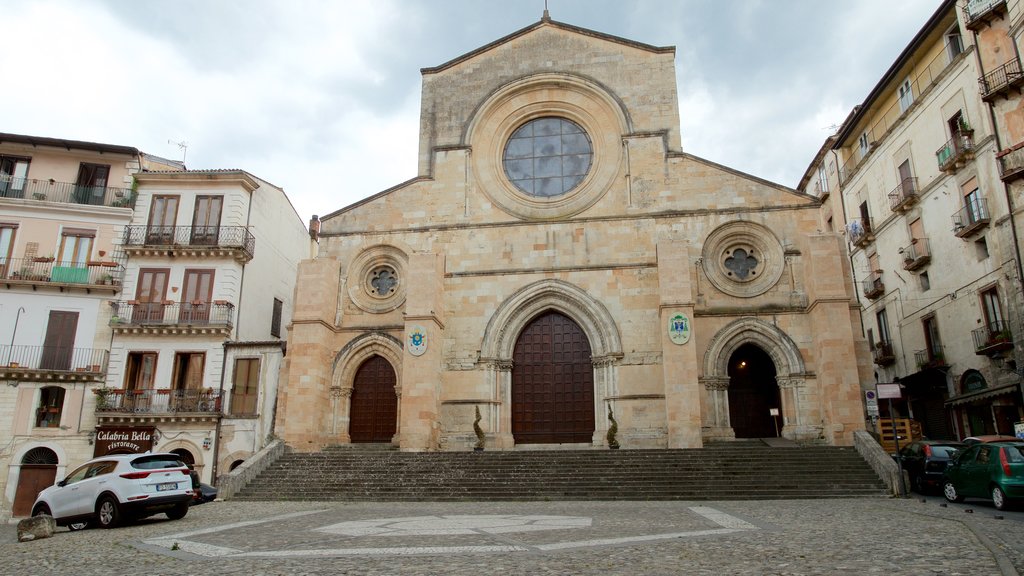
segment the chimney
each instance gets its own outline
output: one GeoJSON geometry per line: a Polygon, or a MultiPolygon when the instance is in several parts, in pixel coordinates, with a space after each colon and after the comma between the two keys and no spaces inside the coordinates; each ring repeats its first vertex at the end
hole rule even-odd
{"type": "Polygon", "coordinates": [[[318,241],[319,237],[321,223],[317,215],[313,215],[309,223],[309,235],[312,240],[318,241]]]}

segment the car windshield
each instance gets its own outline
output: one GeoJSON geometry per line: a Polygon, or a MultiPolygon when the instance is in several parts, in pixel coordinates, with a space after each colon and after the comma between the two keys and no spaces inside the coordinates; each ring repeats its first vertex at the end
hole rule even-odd
{"type": "Polygon", "coordinates": [[[1004,447],[1004,450],[1010,462],[1024,462],[1024,443],[1019,445],[1009,446],[1004,447]]]}
{"type": "Polygon", "coordinates": [[[184,463],[173,457],[162,455],[148,455],[132,460],[131,464],[133,468],[147,470],[167,468],[185,467],[184,463]]]}

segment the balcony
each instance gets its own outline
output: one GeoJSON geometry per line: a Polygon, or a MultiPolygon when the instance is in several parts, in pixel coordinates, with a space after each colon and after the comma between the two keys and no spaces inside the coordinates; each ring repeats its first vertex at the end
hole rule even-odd
{"type": "Polygon", "coordinates": [[[221,403],[220,391],[210,389],[189,389],[179,390],[161,389],[131,390],[99,388],[93,390],[97,394],[96,413],[100,425],[119,422],[153,422],[165,420],[201,422],[206,421],[215,421],[220,417],[221,403]]]}
{"type": "Polygon", "coordinates": [[[919,350],[915,352],[915,362],[919,370],[931,368],[939,368],[949,366],[945,360],[943,350],[940,348],[936,350],[919,350]]]}
{"type": "Polygon", "coordinates": [[[6,380],[88,382],[99,382],[105,378],[109,354],[107,350],[87,348],[76,348],[61,346],[41,346],[5,345],[0,347],[0,379],[6,380]]]}
{"type": "Polygon", "coordinates": [[[1008,324],[1004,321],[996,321],[989,325],[976,329],[972,331],[972,336],[977,355],[993,356],[1005,351],[1010,350],[1014,347],[1012,334],[1009,329],[1008,324]]]}
{"type": "Polygon", "coordinates": [[[911,206],[917,203],[919,196],[919,192],[916,177],[905,178],[888,196],[892,212],[904,212],[911,206]]]}
{"type": "Polygon", "coordinates": [[[969,0],[963,8],[965,27],[973,31],[977,31],[985,27],[993,20],[997,18],[1001,18],[1006,12],[1006,0],[969,0]]]}
{"type": "Polygon", "coordinates": [[[936,156],[939,169],[944,172],[954,173],[961,168],[970,160],[974,158],[973,137],[973,131],[956,132],[952,138],[936,151],[936,156]]]}
{"type": "Polygon", "coordinates": [[[814,195],[817,197],[823,202],[829,197],[830,191],[826,184],[824,187],[821,180],[815,181],[814,190],[814,195]]]}
{"type": "Polygon", "coordinates": [[[130,188],[119,188],[107,186],[87,186],[51,180],[16,178],[0,174],[0,198],[9,198],[86,205],[134,208],[136,195],[130,188]]]}
{"type": "Polygon", "coordinates": [[[960,238],[969,238],[987,226],[990,220],[990,214],[987,205],[987,199],[983,198],[978,198],[970,202],[956,213],[952,217],[954,234],[960,238]]]}
{"type": "Polygon", "coordinates": [[[110,321],[110,325],[116,334],[195,335],[207,335],[230,337],[233,325],[234,305],[226,301],[217,300],[212,302],[197,301],[186,303],[167,301],[160,303],[151,303],[132,301],[123,301],[113,302],[113,315],[110,321]]]}
{"type": "Polygon", "coordinates": [[[1022,73],[1020,61],[1014,58],[979,79],[980,90],[982,101],[991,102],[1000,96],[1013,91],[1020,93],[1020,87],[1024,82],[1024,73],[1022,73]]]}
{"type": "Polygon", "coordinates": [[[1021,142],[1008,149],[997,154],[997,158],[999,162],[1001,180],[1005,182],[1010,182],[1024,176],[1024,142],[1021,142]]]}
{"type": "Polygon", "coordinates": [[[255,239],[247,226],[127,226],[124,233],[123,248],[129,256],[188,256],[231,257],[240,262],[248,262],[253,258],[255,239]]]}
{"type": "Polygon", "coordinates": [[[873,351],[873,359],[875,364],[881,366],[888,366],[894,364],[896,359],[893,347],[891,341],[880,341],[875,344],[873,351]]]}
{"type": "Polygon", "coordinates": [[[926,266],[930,263],[931,257],[929,243],[927,238],[918,238],[913,240],[910,245],[901,249],[900,252],[903,257],[903,270],[912,271],[918,270],[926,266]]]}
{"type": "Polygon", "coordinates": [[[850,242],[856,246],[862,248],[874,241],[875,237],[873,233],[872,224],[870,218],[862,218],[858,219],[853,219],[847,224],[847,228],[850,242]]]}
{"type": "Polygon", "coordinates": [[[61,291],[82,290],[89,293],[95,290],[103,290],[115,293],[120,291],[125,271],[123,266],[115,262],[91,261],[84,265],[57,261],[51,257],[0,259],[0,281],[8,288],[16,286],[31,286],[34,290],[41,286],[55,286],[61,291]]]}
{"type": "Polygon", "coordinates": [[[873,300],[878,298],[884,294],[885,288],[880,272],[873,272],[869,277],[862,282],[864,295],[869,299],[873,300]]]}

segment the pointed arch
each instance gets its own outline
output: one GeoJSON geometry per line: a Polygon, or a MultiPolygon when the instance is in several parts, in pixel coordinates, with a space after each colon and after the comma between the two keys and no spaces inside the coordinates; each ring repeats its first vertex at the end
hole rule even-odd
{"type": "Polygon", "coordinates": [[[622,345],[615,321],[605,306],[581,288],[562,280],[546,279],[528,285],[518,290],[504,301],[492,316],[485,330],[481,347],[481,361],[510,361],[517,338],[526,325],[541,312],[548,309],[557,311],[569,317],[581,327],[589,340],[594,360],[622,357],[622,345]]]}
{"type": "Polygon", "coordinates": [[[708,379],[721,378],[728,379],[728,362],[734,352],[744,344],[751,343],[757,345],[771,357],[776,369],[776,377],[780,381],[784,378],[805,373],[805,365],[798,347],[786,333],[772,324],[755,318],[741,318],[727,325],[713,337],[704,355],[703,362],[703,376],[708,379]]]}
{"type": "Polygon", "coordinates": [[[336,355],[332,365],[332,387],[350,390],[357,370],[366,360],[375,355],[382,356],[390,363],[396,374],[396,388],[400,390],[402,379],[402,344],[400,340],[384,332],[368,332],[356,337],[340,350],[336,355]]]}

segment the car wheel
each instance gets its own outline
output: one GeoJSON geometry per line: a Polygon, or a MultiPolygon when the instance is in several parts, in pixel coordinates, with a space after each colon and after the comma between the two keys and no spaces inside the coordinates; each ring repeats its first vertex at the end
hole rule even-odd
{"type": "Polygon", "coordinates": [[[114,528],[120,521],[120,512],[118,503],[112,496],[105,496],[98,501],[96,513],[99,526],[103,528],[114,528]]]}
{"type": "Polygon", "coordinates": [[[951,481],[948,480],[943,483],[943,494],[947,501],[952,502],[961,502],[965,499],[963,495],[959,494],[955,486],[951,481]]]}
{"type": "Polygon", "coordinates": [[[52,516],[50,509],[47,504],[39,504],[33,511],[32,516],[38,516],[45,515],[52,516]]]}
{"type": "Polygon", "coordinates": [[[166,512],[167,517],[172,520],[177,520],[185,517],[189,509],[189,505],[187,502],[178,505],[171,509],[166,512]]]}
{"type": "Polygon", "coordinates": [[[89,522],[85,521],[86,522],[76,522],[68,524],[68,528],[72,531],[76,531],[83,530],[89,527],[89,522]]]}
{"type": "Polygon", "coordinates": [[[999,486],[993,486],[991,493],[993,503],[996,509],[1001,511],[1006,510],[1010,507],[1010,501],[999,486]]]}

